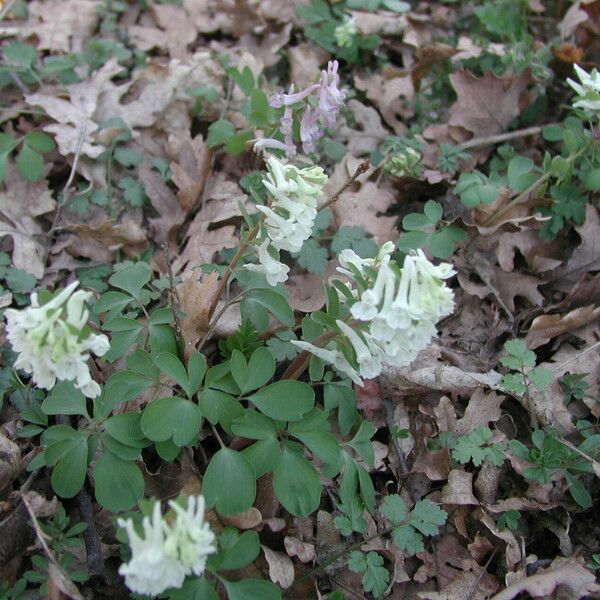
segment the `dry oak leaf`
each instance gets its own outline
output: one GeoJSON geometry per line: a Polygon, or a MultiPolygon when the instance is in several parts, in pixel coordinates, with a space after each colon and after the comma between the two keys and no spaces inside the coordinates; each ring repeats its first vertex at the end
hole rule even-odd
{"type": "Polygon", "coordinates": [[[205,195],[205,200],[200,211],[196,215],[186,234],[186,245],[184,250],[175,260],[173,266],[174,271],[178,273],[192,270],[198,265],[211,262],[215,253],[223,249],[235,246],[238,241],[236,234],[236,226],[228,224],[241,218],[242,214],[239,205],[247,202],[247,196],[243,194],[237,184],[228,180],[222,174],[212,181],[205,195]]]}
{"type": "MultiPolygon", "coordinates": [[[[173,183],[177,186],[178,190],[176,197],[180,207],[187,213],[193,209],[201,199],[211,167],[212,155],[201,134],[185,140],[179,145],[177,160],[172,161],[170,165],[173,183]]],[[[225,196],[221,193],[221,197],[229,197],[231,193],[230,187],[225,196]]],[[[239,188],[232,182],[227,183],[235,186],[235,190],[239,195],[239,188]]],[[[213,199],[218,198],[214,188],[212,194],[213,199]]]]}
{"type": "Polygon", "coordinates": [[[504,131],[513,119],[519,115],[529,102],[525,92],[531,81],[531,74],[527,69],[517,75],[498,77],[489,72],[485,73],[483,77],[477,77],[468,71],[460,70],[450,75],[451,83],[457,95],[457,100],[450,108],[448,124],[455,127],[460,127],[471,133],[476,138],[493,135],[504,131]]]}
{"type": "Polygon", "coordinates": [[[504,310],[511,316],[515,308],[515,297],[519,296],[528,299],[534,306],[542,306],[544,298],[537,288],[544,282],[534,276],[517,272],[505,272],[501,268],[491,264],[483,254],[473,251],[467,258],[470,268],[480,279],[482,283],[477,283],[471,280],[463,268],[458,271],[458,281],[465,292],[483,299],[492,294],[504,310]]]}
{"type": "Polygon", "coordinates": [[[383,119],[394,131],[398,135],[403,135],[407,128],[398,116],[407,119],[413,116],[414,112],[410,107],[415,94],[415,90],[410,74],[399,75],[390,73],[387,77],[385,67],[382,74],[374,73],[365,77],[355,75],[354,80],[356,88],[366,93],[367,97],[378,109],[383,119]]]}
{"type": "Polygon", "coordinates": [[[171,58],[183,58],[186,53],[187,46],[195,40],[197,35],[196,29],[185,10],[173,4],[153,4],[149,5],[158,27],[132,25],[127,28],[131,41],[139,50],[146,51],[155,48],[167,49],[171,58]]]}
{"type": "Polygon", "coordinates": [[[290,79],[298,89],[302,89],[313,83],[321,65],[327,61],[329,54],[324,50],[312,43],[301,43],[286,49],[290,72],[290,79]]]}
{"type": "Polygon", "coordinates": [[[34,183],[24,181],[18,176],[14,167],[9,166],[4,184],[5,190],[0,192],[0,237],[11,236],[13,240],[12,263],[15,267],[28,272],[39,278],[43,277],[45,264],[44,259],[45,254],[44,247],[38,239],[43,233],[43,229],[35,219],[54,210],[57,202],[53,199],[46,180],[44,179],[34,183]]]}
{"type": "Polygon", "coordinates": [[[185,315],[181,322],[182,333],[184,340],[184,354],[186,358],[194,351],[197,344],[203,336],[207,333],[209,324],[210,308],[215,299],[220,285],[217,271],[214,271],[204,277],[202,281],[197,280],[197,275],[194,271],[181,283],[176,288],[179,299],[179,308],[185,315]]]}
{"type": "Polygon", "coordinates": [[[557,314],[540,315],[534,319],[530,327],[524,340],[528,348],[534,349],[545,344],[550,340],[562,334],[567,333],[577,335],[576,330],[600,319],[600,307],[595,307],[591,305],[577,308],[563,315],[557,314]]]}
{"type": "Polygon", "coordinates": [[[496,249],[496,254],[499,264],[504,271],[512,271],[514,267],[514,260],[517,249],[525,259],[530,270],[535,273],[550,271],[562,265],[561,255],[564,251],[564,244],[558,240],[547,241],[542,239],[536,229],[523,228],[521,231],[501,233],[496,249]]]}
{"type": "Polygon", "coordinates": [[[493,391],[486,393],[483,388],[478,388],[473,393],[465,410],[463,417],[456,421],[453,431],[456,435],[465,435],[469,433],[476,427],[487,427],[490,422],[497,422],[501,417],[501,413],[500,406],[506,397],[493,391]]]}
{"type": "Polygon", "coordinates": [[[495,595],[492,600],[512,600],[526,591],[531,597],[550,597],[559,586],[565,586],[570,589],[572,598],[580,598],[593,593],[595,598],[600,590],[600,586],[595,583],[595,575],[588,570],[575,559],[566,559],[562,558],[555,560],[547,570],[514,582],[501,592],[495,595]]]}
{"type": "Polygon", "coordinates": [[[111,220],[102,220],[106,217],[88,224],[72,224],[68,226],[69,230],[73,231],[77,234],[65,242],[67,250],[72,256],[83,256],[99,262],[112,262],[113,252],[122,248],[127,256],[137,256],[147,245],[146,232],[131,217],[125,216],[118,224],[111,220]]]}
{"type": "Polygon", "coordinates": [[[306,542],[292,536],[285,536],[284,541],[284,546],[289,557],[293,557],[295,556],[303,563],[309,563],[313,562],[316,556],[316,552],[314,544],[306,542]]]}
{"type": "Polygon", "coordinates": [[[584,224],[574,227],[581,239],[581,243],[575,250],[563,268],[557,269],[556,274],[555,285],[564,291],[569,291],[587,272],[600,271],[600,216],[598,210],[588,203],[586,207],[586,219],[584,224]]]}
{"type": "Polygon", "coordinates": [[[105,149],[103,145],[96,144],[94,135],[98,130],[98,123],[103,119],[97,117],[96,113],[100,97],[115,86],[109,81],[122,70],[116,59],[112,58],[89,78],[83,82],[66,86],[69,101],[54,95],[38,93],[25,95],[27,103],[34,106],[40,106],[53,119],[58,122],[44,126],[44,130],[53,133],[60,153],[64,156],[71,154],[75,155],[80,153],[91,158],[97,158],[105,149]]]}
{"type": "Polygon", "coordinates": [[[468,505],[479,505],[478,501],[473,494],[473,474],[459,469],[455,469],[449,472],[447,483],[443,486],[441,494],[441,504],[468,505]]]}
{"type": "Polygon", "coordinates": [[[409,367],[387,367],[382,373],[381,377],[392,382],[396,381],[396,387],[420,388],[424,390],[436,390],[450,392],[456,392],[483,387],[494,387],[502,377],[500,373],[491,370],[486,373],[470,373],[453,366],[440,363],[416,369],[409,367]]]}
{"type": "Polygon", "coordinates": [[[378,113],[374,108],[367,106],[355,99],[350,99],[346,105],[354,117],[355,123],[359,126],[356,128],[352,128],[345,124],[340,127],[338,132],[341,139],[347,141],[347,148],[349,152],[355,156],[359,156],[373,152],[380,146],[382,141],[389,136],[389,132],[382,125],[381,118],[378,113]]]}
{"type": "Polygon", "coordinates": [[[34,0],[27,3],[28,20],[19,31],[24,38],[34,34],[37,38],[37,49],[68,53],[77,53],[82,51],[84,44],[94,32],[98,23],[99,17],[98,7],[101,6],[101,2],[88,0],[46,0],[42,1],[34,0]]]}
{"type": "Polygon", "coordinates": [[[156,171],[152,170],[148,164],[144,163],[140,167],[138,171],[138,177],[144,188],[146,194],[149,198],[152,205],[159,215],[159,218],[148,218],[154,232],[154,239],[158,245],[167,241],[172,244],[174,243],[177,230],[185,220],[186,214],[181,208],[175,196],[156,171]]]}
{"type": "Polygon", "coordinates": [[[273,551],[265,545],[261,545],[269,568],[269,576],[272,582],[280,586],[284,589],[288,588],[292,585],[295,576],[293,563],[289,556],[280,552],[273,551]]]}
{"type": "Polygon", "coordinates": [[[367,181],[355,192],[350,191],[344,192],[333,206],[333,211],[337,226],[358,226],[363,228],[375,238],[379,244],[391,240],[395,240],[398,236],[396,225],[397,217],[382,216],[394,202],[394,197],[392,193],[378,186],[371,181],[367,181]]]}

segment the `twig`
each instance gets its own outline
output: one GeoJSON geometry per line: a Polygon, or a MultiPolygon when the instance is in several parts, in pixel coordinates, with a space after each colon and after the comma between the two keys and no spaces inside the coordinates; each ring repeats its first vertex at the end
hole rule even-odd
{"type": "Polygon", "coordinates": [[[169,282],[169,287],[171,304],[174,316],[176,335],[180,352],[184,347],[185,343],[182,331],[181,321],[179,316],[180,300],[175,284],[174,276],[172,270],[170,253],[168,244],[165,240],[161,246],[164,254],[167,267],[169,282]]]}
{"type": "Polygon", "coordinates": [[[16,0],[9,0],[2,8],[0,11],[0,20],[1,22],[8,13],[9,13],[13,6],[16,2],[16,0]]]}
{"type": "Polygon", "coordinates": [[[339,198],[356,180],[360,175],[365,173],[369,170],[370,164],[368,160],[367,160],[360,163],[356,169],[354,173],[343,185],[340,189],[323,204],[318,208],[319,211],[323,210],[327,208],[339,200],[339,198]]]}
{"type": "Polygon", "coordinates": [[[83,533],[84,540],[86,549],[87,563],[90,575],[104,577],[104,566],[100,542],[95,523],[90,496],[84,487],[77,493],[77,501],[80,514],[82,519],[87,525],[83,533]]]}
{"type": "Polygon", "coordinates": [[[227,300],[221,308],[215,315],[208,328],[206,332],[200,341],[196,349],[199,351],[201,351],[203,347],[208,340],[212,335],[217,324],[220,319],[229,307],[236,302],[245,294],[245,289],[237,294],[232,298],[227,300]]]}
{"type": "MultiPolygon", "coordinates": [[[[386,413],[385,421],[392,439],[392,446],[402,469],[402,473],[406,475],[410,475],[411,471],[408,466],[404,452],[400,446],[396,437],[392,432],[392,428],[394,425],[394,408],[392,403],[386,395],[383,395],[383,402],[386,413]]],[[[405,483],[407,491],[413,503],[416,503],[417,498],[412,485],[406,477],[405,479],[405,483]]]]}
{"type": "Polygon", "coordinates": [[[485,564],[482,568],[477,578],[473,584],[465,600],[472,600],[473,597],[481,580],[482,579],[498,550],[499,549],[495,548],[488,559],[485,564]]]}
{"type": "Polygon", "coordinates": [[[58,225],[62,209],[71,197],[71,193],[70,188],[74,178],[79,158],[81,154],[87,128],[87,116],[86,116],[81,128],[81,129],[78,139],[77,146],[70,172],[67,180],[60,196],[60,200],[57,205],[56,211],[50,231],[48,233],[48,238],[49,242],[58,225]]]}
{"type": "Polygon", "coordinates": [[[457,148],[463,150],[495,144],[523,137],[537,135],[543,131],[543,129],[549,126],[558,125],[558,123],[551,123],[551,124],[539,126],[534,126],[509,132],[472,139],[457,145],[457,148]]]}
{"type": "MultiPolygon", "coordinates": [[[[499,218],[515,206],[527,201],[532,193],[536,191],[540,187],[553,175],[550,171],[542,175],[525,190],[519,194],[498,212],[491,215],[480,225],[483,227],[487,227],[498,221],[499,218]]],[[[581,148],[577,152],[566,159],[569,162],[573,162],[588,150],[593,143],[592,139],[581,148]]]]}

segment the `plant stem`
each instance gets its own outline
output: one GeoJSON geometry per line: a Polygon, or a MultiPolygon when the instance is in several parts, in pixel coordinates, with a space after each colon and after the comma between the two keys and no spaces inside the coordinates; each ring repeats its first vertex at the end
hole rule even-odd
{"type": "Polygon", "coordinates": [[[340,196],[353,184],[360,175],[367,172],[370,166],[369,160],[367,160],[360,163],[356,169],[354,173],[343,185],[340,189],[323,204],[318,208],[318,211],[324,210],[339,200],[340,196]]]}
{"type": "MultiPolygon", "coordinates": [[[[311,354],[307,351],[303,350],[296,356],[286,369],[281,378],[282,380],[289,379],[298,379],[300,375],[304,372],[309,363],[311,354]]],[[[323,345],[328,341],[337,335],[337,332],[331,331],[327,331],[310,342],[314,345],[319,346],[323,345]]]]}
{"type": "MultiPolygon", "coordinates": [[[[515,206],[527,201],[532,193],[536,191],[541,186],[552,176],[552,172],[547,172],[542,175],[525,190],[519,194],[498,212],[491,215],[480,225],[483,227],[487,227],[495,223],[507,212],[515,206]]],[[[571,163],[573,162],[582,155],[590,148],[594,141],[590,140],[574,154],[569,156],[566,160],[571,163]]]]}
{"type": "Polygon", "coordinates": [[[495,144],[527,136],[537,135],[542,132],[545,127],[559,125],[559,123],[551,123],[546,125],[534,126],[514,131],[472,139],[456,146],[462,150],[495,144]]]}

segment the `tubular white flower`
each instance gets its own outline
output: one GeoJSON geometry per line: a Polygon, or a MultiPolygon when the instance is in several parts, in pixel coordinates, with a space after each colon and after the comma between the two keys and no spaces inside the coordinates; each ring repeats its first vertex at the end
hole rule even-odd
{"type": "Polygon", "coordinates": [[[167,529],[160,511],[160,503],[156,502],[153,509],[152,518],[144,517],[142,522],[143,530],[143,537],[139,536],[135,530],[132,520],[117,519],[118,525],[126,530],[129,540],[132,556],[129,562],[121,565],[118,572],[125,577],[125,583],[129,589],[136,593],[154,596],[160,594],[169,588],[181,588],[186,575],[186,569],[181,562],[172,556],[167,555],[165,548],[167,529]]]}
{"type": "Polygon", "coordinates": [[[574,108],[588,109],[595,112],[600,111],[600,73],[594,68],[591,73],[588,73],[578,65],[576,63],[574,67],[581,84],[569,78],[566,81],[578,96],[573,104],[574,108]]]}
{"type": "MultiPolygon", "coordinates": [[[[359,333],[348,322],[336,321],[342,335],[353,347],[356,358],[349,367],[354,369],[356,364],[360,377],[373,378],[380,374],[383,364],[405,366],[410,364],[436,334],[436,323],[454,310],[454,298],[452,290],[446,286],[445,280],[456,274],[449,264],[432,265],[422,252],[418,251],[406,257],[402,269],[394,265],[390,256],[396,246],[390,242],[383,245],[375,258],[362,259],[349,249],[342,251],[338,257],[340,264],[338,271],[351,279],[360,281],[360,288],[353,287],[352,281],[346,284],[352,294],[351,298],[339,293],[340,302],[349,304],[352,317],[367,324],[368,329],[359,333]]],[[[336,355],[327,350],[322,358],[333,365],[336,355]]],[[[313,346],[309,345],[304,348],[317,354],[313,346]]],[[[343,340],[338,337],[332,342],[339,344],[343,340]]]]}
{"type": "Polygon", "coordinates": [[[175,513],[175,520],[170,525],[162,516],[158,500],[154,505],[151,519],[144,517],[142,522],[143,536],[138,536],[131,519],[118,519],[118,525],[126,530],[132,555],[130,561],[120,566],[119,573],[124,576],[127,587],[135,593],[157,596],[169,588],[181,588],[186,577],[192,574],[199,576],[204,572],[208,556],[216,552],[215,537],[208,524],[204,520],[205,498],[190,496],[185,510],[172,500],[169,505],[175,513]]]}
{"type": "Polygon", "coordinates": [[[279,283],[285,282],[288,278],[289,267],[273,258],[268,251],[269,240],[267,237],[258,249],[259,264],[249,264],[245,265],[245,269],[255,272],[263,273],[271,286],[275,286],[279,283]]]}
{"type": "Polygon", "coordinates": [[[45,389],[51,389],[57,380],[70,381],[88,397],[96,397],[100,392],[100,386],[92,380],[87,363],[90,351],[99,356],[103,355],[111,348],[107,336],[91,333],[86,327],[89,314],[84,302],[93,295],[83,290],[75,291],[79,284],[76,280],[47,303],[40,305],[37,293],[32,293],[30,306],[21,310],[9,309],[5,310],[7,337],[14,351],[19,354],[13,367],[29,373],[36,384],[45,389]]]}
{"type": "Polygon", "coordinates": [[[339,350],[335,350],[319,347],[312,344],[301,340],[291,340],[292,344],[300,348],[313,354],[325,362],[334,366],[337,370],[346,375],[356,384],[362,386],[363,384],[360,374],[347,360],[339,350]]]}
{"type": "Polygon", "coordinates": [[[383,352],[380,347],[373,342],[368,334],[365,334],[365,341],[346,323],[338,319],[336,323],[341,331],[350,342],[355,352],[361,376],[370,379],[376,377],[380,374],[382,367],[383,352]]]}
{"type": "Polygon", "coordinates": [[[265,223],[268,235],[276,249],[299,253],[305,240],[310,237],[317,212],[317,204],[327,177],[321,167],[315,167],[300,169],[292,165],[284,165],[274,157],[270,157],[267,163],[268,173],[263,183],[274,199],[270,207],[258,205],[257,209],[266,215],[265,223]]]}

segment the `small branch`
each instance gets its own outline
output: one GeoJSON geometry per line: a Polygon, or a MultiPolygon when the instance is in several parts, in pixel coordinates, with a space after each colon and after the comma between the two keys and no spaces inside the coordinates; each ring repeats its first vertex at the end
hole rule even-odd
{"type": "Polygon", "coordinates": [[[185,345],[179,313],[180,301],[178,293],[175,284],[174,276],[172,270],[170,253],[168,244],[165,240],[161,246],[164,254],[167,267],[169,282],[171,306],[174,314],[176,336],[179,348],[181,352],[185,345]]]}
{"type": "Polygon", "coordinates": [[[83,535],[86,549],[87,563],[90,575],[104,577],[104,564],[102,554],[100,541],[95,524],[92,506],[90,497],[84,486],[77,494],[77,501],[80,514],[83,521],[87,524],[87,528],[84,530],[83,535]]]}
{"type": "Polygon", "coordinates": [[[551,124],[539,126],[534,126],[514,131],[472,139],[457,145],[457,148],[464,150],[472,148],[481,147],[504,142],[523,137],[537,135],[542,132],[544,128],[549,126],[558,125],[558,123],[551,123],[551,124]]]}
{"type": "Polygon", "coordinates": [[[205,344],[212,335],[220,319],[229,307],[234,304],[245,294],[245,289],[237,294],[232,298],[227,300],[221,308],[215,315],[211,322],[207,331],[200,341],[196,349],[200,352],[205,344]]]}
{"type": "MultiPolygon", "coordinates": [[[[509,211],[515,206],[527,201],[532,193],[536,191],[541,186],[553,175],[549,172],[542,175],[525,190],[519,194],[498,212],[491,215],[480,225],[483,227],[487,227],[497,222],[499,218],[509,211]]],[[[571,163],[573,162],[587,151],[593,143],[593,140],[591,140],[581,148],[574,154],[568,157],[566,160],[571,163]]]]}
{"type": "Polygon", "coordinates": [[[370,164],[368,160],[367,160],[360,163],[356,169],[354,173],[343,185],[340,189],[323,204],[318,208],[318,211],[324,210],[339,200],[340,196],[354,183],[359,176],[367,172],[370,168],[370,164]]]}
{"type": "Polygon", "coordinates": [[[473,584],[466,599],[467,600],[472,600],[473,597],[478,587],[481,580],[486,573],[488,568],[492,561],[498,550],[499,549],[495,548],[488,559],[485,564],[482,568],[477,578],[473,584]]]}

